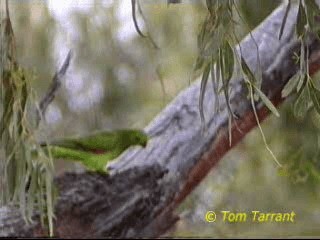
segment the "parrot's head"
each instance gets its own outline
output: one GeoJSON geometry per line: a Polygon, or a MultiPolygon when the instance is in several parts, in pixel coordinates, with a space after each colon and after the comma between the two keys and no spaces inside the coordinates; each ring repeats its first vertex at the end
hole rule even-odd
{"type": "Polygon", "coordinates": [[[148,135],[143,131],[141,130],[129,129],[131,130],[124,130],[122,136],[121,135],[122,139],[121,141],[127,146],[125,146],[126,148],[131,146],[138,145],[143,147],[147,147],[146,146],[149,139],[148,135]]]}

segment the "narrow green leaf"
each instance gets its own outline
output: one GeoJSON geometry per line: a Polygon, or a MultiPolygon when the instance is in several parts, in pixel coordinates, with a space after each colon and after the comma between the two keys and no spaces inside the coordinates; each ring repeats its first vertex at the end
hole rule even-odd
{"type": "Polygon", "coordinates": [[[280,115],[277,109],[276,108],[264,93],[254,85],[253,86],[254,88],[257,93],[260,97],[263,102],[268,108],[275,116],[280,117],[280,115]]]}
{"type": "MultiPolygon", "coordinates": [[[[218,60],[220,68],[221,78],[223,83],[225,84],[226,80],[225,73],[225,65],[223,53],[223,49],[219,48],[218,55],[218,60]]],[[[224,87],[228,87],[227,85],[224,87]]]]}
{"type": "Polygon", "coordinates": [[[46,192],[46,206],[48,222],[49,230],[49,234],[51,238],[53,235],[53,216],[54,218],[53,210],[54,208],[53,203],[53,199],[52,192],[53,194],[52,187],[52,180],[51,171],[50,173],[48,169],[46,169],[47,173],[46,174],[45,184],[46,192]]]}
{"type": "Polygon", "coordinates": [[[212,56],[216,56],[218,52],[218,51],[223,44],[223,40],[225,35],[225,30],[223,26],[221,25],[220,25],[212,31],[210,37],[209,36],[206,40],[205,38],[204,46],[205,46],[202,53],[203,56],[207,56],[208,57],[214,55],[212,56]]]}
{"type": "Polygon", "coordinates": [[[310,100],[308,92],[308,88],[306,86],[301,92],[298,98],[295,103],[294,108],[294,113],[295,117],[299,119],[303,119],[305,116],[308,110],[308,107],[310,100]]]}
{"type": "Polygon", "coordinates": [[[281,95],[282,93],[282,98],[284,98],[290,95],[295,88],[298,84],[301,76],[299,71],[298,73],[297,73],[292,77],[291,78],[287,83],[283,89],[281,95]]]}
{"type": "MultiPolygon", "coordinates": [[[[253,85],[257,88],[259,86],[258,88],[260,88],[260,87],[262,80],[262,74],[259,75],[259,82],[253,73],[250,69],[243,57],[241,55],[241,67],[243,72],[246,76],[245,80],[247,80],[253,85]]],[[[254,100],[257,101],[259,100],[259,95],[256,94],[258,93],[254,93],[254,100]]],[[[260,71],[259,71],[260,73],[262,72],[260,71]]]]}
{"type": "Polygon", "coordinates": [[[315,18],[318,14],[319,17],[320,13],[320,10],[319,5],[314,1],[316,0],[307,0],[306,2],[305,0],[306,10],[307,14],[308,12],[307,18],[308,16],[308,23],[310,27],[312,32],[315,32],[320,29],[320,28],[319,24],[316,23],[315,18]]]}
{"type": "MultiPolygon", "coordinates": [[[[299,59],[300,63],[300,67],[301,75],[305,76],[307,73],[307,68],[308,64],[306,60],[306,55],[307,55],[305,47],[305,44],[303,40],[301,38],[300,43],[301,43],[300,50],[300,55],[299,59]]],[[[303,77],[302,80],[304,79],[303,77]]]]}
{"type": "Polygon", "coordinates": [[[297,87],[297,92],[300,92],[301,88],[304,86],[307,81],[308,76],[305,74],[305,75],[300,77],[297,87]]]}
{"type": "Polygon", "coordinates": [[[190,85],[192,80],[199,75],[200,75],[202,69],[205,62],[204,58],[200,56],[198,56],[195,63],[194,64],[193,68],[192,73],[190,76],[189,81],[189,85],[190,85]]]}
{"type": "Polygon", "coordinates": [[[266,148],[269,152],[279,167],[282,167],[281,163],[279,162],[277,158],[274,154],[270,148],[267,143],[266,138],[262,129],[256,109],[254,102],[253,91],[253,87],[254,85],[249,82],[247,83],[250,96],[250,100],[252,107],[255,118],[259,129],[264,142],[266,148]]]}
{"type": "Polygon", "coordinates": [[[214,15],[215,13],[215,9],[217,2],[209,0],[206,0],[206,4],[209,11],[211,15],[214,15]]]}
{"type": "Polygon", "coordinates": [[[320,115],[320,91],[316,88],[314,87],[312,82],[310,80],[308,85],[310,93],[311,99],[316,110],[320,115]]]}
{"type": "Polygon", "coordinates": [[[225,41],[223,49],[219,49],[219,63],[221,67],[221,76],[223,84],[222,88],[223,88],[225,98],[228,110],[228,124],[229,142],[230,147],[232,143],[232,121],[234,116],[231,108],[229,94],[229,83],[232,76],[234,64],[233,53],[233,51],[231,47],[227,41],[225,41]]]}
{"type": "Polygon", "coordinates": [[[211,70],[211,76],[213,91],[214,92],[215,104],[214,109],[215,107],[215,113],[217,113],[219,108],[219,95],[218,90],[219,85],[220,73],[218,73],[217,66],[216,64],[215,67],[212,63],[211,70]]]}
{"type": "Polygon", "coordinates": [[[252,83],[254,83],[254,79],[255,79],[254,75],[248,66],[246,62],[242,56],[241,57],[241,66],[244,73],[248,78],[248,80],[252,83]]]}
{"type": "Polygon", "coordinates": [[[206,33],[206,27],[208,23],[209,25],[208,20],[207,20],[202,24],[201,29],[197,37],[197,45],[198,49],[200,52],[201,53],[203,51],[204,47],[204,42],[206,41],[204,41],[206,33]]]}
{"type": "Polygon", "coordinates": [[[226,101],[229,113],[232,118],[233,114],[230,104],[229,93],[229,83],[233,73],[234,63],[233,55],[233,51],[231,47],[227,41],[226,41],[224,45],[224,48],[220,50],[219,59],[219,64],[221,67],[221,71],[222,75],[221,76],[223,84],[222,87],[226,101]]]}
{"type": "Polygon", "coordinates": [[[29,170],[30,174],[28,175],[30,180],[29,179],[30,183],[28,191],[28,208],[27,206],[28,212],[28,217],[31,218],[32,216],[35,203],[35,199],[37,187],[37,181],[39,177],[38,175],[39,173],[39,168],[36,164],[36,167],[34,167],[33,168],[32,163],[30,163],[29,170]]]}
{"type": "Polygon", "coordinates": [[[207,84],[210,71],[210,64],[208,64],[205,68],[203,74],[201,82],[200,96],[199,99],[199,107],[201,122],[203,124],[205,124],[205,119],[203,107],[203,103],[205,94],[206,86],[207,84]]]}
{"type": "Polygon", "coordinates": [[[194,68],[194,72],[195,72],[202,68],[204,63],[204,59],[203,58],[199,56],[196,61],[194,68]]]}
{"type": "Polygon", "coordinates": [[[302,3],[302,0],[300,0],[299,3],[299,8],[297,20],[296,25],[296,32],[298,36],[299,37],[303,36],[305,32],[305,27],[307,23],[307,18],[306,11],[302,3]]]}
{"type": "Polygon", "coordinates": [[[313,12],[319,15],[320,13],[320,8],[318,4],[317,4],[315,0],[306,0],[305,2],[307,10],[307,12],[313,12]]]}
{"type": "Polygon", "coordinates": [[[233,50],[229,42],[227,41],[225,41],[223,46],[224,58],[225,65],[224,70],[224,74],[225,78],[229,80],[232,77],[234,68],[234,57],[233,50]]]}

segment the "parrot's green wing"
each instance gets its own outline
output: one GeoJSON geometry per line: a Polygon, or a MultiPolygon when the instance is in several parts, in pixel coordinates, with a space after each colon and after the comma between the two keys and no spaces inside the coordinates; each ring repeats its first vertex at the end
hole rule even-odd
{"type": "MultiPolygon", "coordinates": [[[[144,146],[147,144],[148,138],[146,134],[143,131],[134,129],[122,129],[120,130],[99,132],[86,136],[70,138],[63,139],[51,142],[49,145],[54,146],[58,146],[76,150],[91,151],[95,152],[96,151],[112,151],[116,149],[124,151],[127,148],[133,145],[139,145],[144,146]]],[[[41,144],[44,146],[45,144],[41,144]]]]}
{"type": "Polygon", "coordinates": [[[89,170],[103,173],[107,172],[105,168],[108,162],[114,159],[121,154],[115,151],[110,151],[106,153],[100,154],[96,154],[89,152],[67,148],[55,146],[49,146],[51,155],[55,158],[59,158],[71,161],[76,161],[81,163],[89,170]]]}
{"type": "Polygon", "coordinates": [[[49,145],[45,144],[41,144],[42,147],[50,149],[50,152],[53,158],[60,158],[73,161],[78,161],[84,164],[89,169],[94,171],[105,172],[105,167],[107,163],[117,157],[125,150],[131,146],[138,145],[145,147],[149,138],[142,130],[128,129],[122,129],[120,130],[100,132],[87,136],[81,137],[69,138],[51,142],[49,145]]]}

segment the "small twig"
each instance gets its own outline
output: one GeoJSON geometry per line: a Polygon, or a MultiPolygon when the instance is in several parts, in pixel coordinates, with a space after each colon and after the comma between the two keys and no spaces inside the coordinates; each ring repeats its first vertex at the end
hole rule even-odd
{"type": "Polygon", "coordinates": [[[141,31],[137,21],[136,10],[136,4],[138,8],[138,11],[140,14],[144,22],[146,22],[146,19],[141,8],[140,2],[137,0],[133,0],[131,1],[132,9],[132,16],[135,28],[139,35],[143,38],[147,38],[151,43],[156,50],[160,49],[156,43],[153,39],[149,32],[150,31],[147,31],[147,35],[143,34],[142,31],[141,31]]]}
{"type": "Polygon", "coordinates": [[[38,109],[37,120],[37,126],[44,115],[49,105],[54,99],[57,92],[61,86],[61,81],[65,74],[69,66],[72,55],[72,54],[71,50],[70,50],[63,64],[58,72],[56,72],[52,80],[52,82],[47,91],[47,92],[41,101],[38,109]]]}
{"type": "Polygon", "coordinates": [[[6,0],[6,18],[10,18],[9,11],[9,5],[8,7],[9,3],[8,5],[8,0],[6,0]]]}
{"type": "Polygon", "coordinates": [[[144,35],[140,29],[137,21],[136,14],[136,2],[137,4],[136,0],[131,0],[132,12],[132,17],[134,24],[136,30],[141,37],[145,38],[148,37],[144,35]]]}
{"type": "Polygon", "coordinates": [[[174,4],[180,4],[181,2],[181,0],[167,0],[167,5],[174,4]]]}

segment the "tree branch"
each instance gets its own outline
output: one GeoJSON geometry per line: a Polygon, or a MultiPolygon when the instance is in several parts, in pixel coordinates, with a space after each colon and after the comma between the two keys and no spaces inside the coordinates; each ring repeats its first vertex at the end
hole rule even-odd
{"type": "Polygon", "coordinates": [[[47,109],[51,102],[54,100],[55,96],[61,85],[62,78],[63,78],[69,66],[72,55],[72,51],[69,51],[67,56],[59,71],[56,72],[48,89],[46,93],[40,102],[39,109],[37,112],[37,124],[35,125],[38,125],[40,121],[43,117],[44,116],[47,109]]]}
{"type": "MultiPolygon", "coordinates": [[[[178,216],[173,212],[178,204],[193,190],[224,155],[242,139],[253,128],[257,125],[250,101],[247,97],[247,88],[242,77],[236,76],[231,80],[232,90],[230,96],[231,108],[240,118],[232,123],[232,146],[229,145],[228,132],[228,110],[223,96],[219,99],[220,105],[219,113],[215,115],[213,110],[215,99],[210,84],[207,88],[204,101],[204,110],[206,114],[207,131],[203,135],[201,125],[198,106],[200,89],[200,82],[195,83],[177,96],[145,129],[152,138],[146,149],[136,148],[130,149],[120,156],[117,161],[110,166],[111,175],[107,176],[87,173],[68,173],[56,178],[56,183],[60,193],[56,206],[55,236],[62,237],[150,237],[160,236],[178,220],[178,216]]],[[[294,37],[294,26],[297,13],[297,9],[293,7],[288,14],[287,22],[280,41],[278,37],[286,7],[282,5],[271,14],[253,33],[245,38],[237,48],[238,56],[241,48],[241,54],[253,72],[258,69],[257,45],[259,50],[260,66],[263,73],[262,90],[272,101],[276,106],[282,102],[281,91],[286,82],[296,73],[299,68],[294,62],[293,54],[300,51],[300,42],[294,37]]],[[[46,235],[39,223],[37,215],[35,215],[33,224],[26,226],[20,216],[17,209],[11,206],[0,207],[0,236],[41,236],[46,235]]],[[[316,72],[320,67],[320,44],[314,37],[310,36],[306,43],[310,53],[310,73],[316,72]]],[[[259,119],[262,122],[270,113],[261,102],[257,102],[256,107],[259,119]]]]}

